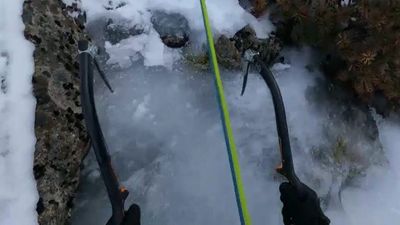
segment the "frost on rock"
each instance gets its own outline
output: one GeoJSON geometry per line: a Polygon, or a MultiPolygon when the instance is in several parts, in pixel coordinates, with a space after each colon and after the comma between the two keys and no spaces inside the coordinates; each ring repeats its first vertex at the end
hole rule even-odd
{"type": "Polygon", "coordinates": [[[0,92],[0,116],[1,120],[0,133],[0,225],[37,225],[37,220],[36,205],[38,197],[35,180],[33,174],[33,159],[35,147],[34,120],[35,100],[32,93],[32,86],[31,81],[34,70],[34,65],[32,57],[33,51],[33,47],[31,43],[24,38],[24,26],[20,16],[22,12],[23,5],[23,1],[12,1],[0,0],[0,83],[1,87],[0,92]]]}

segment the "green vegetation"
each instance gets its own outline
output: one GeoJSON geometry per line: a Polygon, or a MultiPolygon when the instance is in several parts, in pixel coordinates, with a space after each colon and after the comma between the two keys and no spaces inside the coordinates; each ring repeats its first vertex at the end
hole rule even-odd
{"type": "Polygon", "coordinates": [[[353,4],[342,7],[336,0],[276,0],[285,22],[278,31],[285,39],[297,44],[307,44],[318,48],[328,55],[331,60],[331,67],[327,67],[329,75],[348,86],[363,100],[367,102],[377,93],[382,94],[387,101],[399,106],[400,98],[400,1],[360,0],[353,4]]]}

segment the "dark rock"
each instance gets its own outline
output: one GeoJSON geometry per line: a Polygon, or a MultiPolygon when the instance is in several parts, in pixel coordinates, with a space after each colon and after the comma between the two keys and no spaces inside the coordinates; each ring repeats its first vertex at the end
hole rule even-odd
{"type": "Polygon", "coordinates": [[[218,61],[221,65],[229,69],[239,69],[241,65],[241,55],[239,51],[235,46],[235,43],[225,36],[223,34],[217,41],[215,45],[218,61]]]}
{"type": "Polygon", "coordinates": [[[280,40],[275,36],[271,35],[268,39],[259,39],[258,50],[257,50],[260,54],[261,59],[268,65],[272,65],[278,57],[283,47],[283,46],[280,40]]]}
{"type": "Polygon", "coordinates": [[[186,18],[180,14],[176,13],[168,13],[161,11],[154,11],[151,20],[153,24],[154,29],[158,32],[165,45],[172,48],[179,48],[184,46],[189,40],[189,35],[190,29],[186,18]]]}
{"type": "Polygon", "coordinates": [[[105,31],[104,35],[107,41],[114,45],[115,44],[119,43],[121,40],[129,38],[131,36],[139,35],[139,34],[143,33],[144,29],[137,25],[131,27],[130,28],[128,24],[120,23],[116,23],[112,20],[110,19],[107,23],[105,27],[105,31]]]}
{"type": "Polygon", "coordinates": [[[257,38],[256,33],[249,25],[247,25],[239,31],[231,39],[223,35],[219,37],[215,45],[218,61],[222,66],[228,69],[240,69],[242,65],[241,62],[241,58],[244,54],[246,50],[253,50],[259,53],[260,57],[266,64],[270,66],[275,63],[283,59],[278,57],[282,48],[282,43],[275,35],[271,34],[269,38],[263,39],[257,38]]]}
{"type": "Polygon", "coordinates": [[[282,45],[278,38],[275,35],[271,34],[269,38],[264,39],[260,39],[256,37],[256,33],[250,26],[246,26],[236,33],[233,39],[235,40],[235,44],[242,53],[249,49],[259,52],[262,58],[267,64],[271,64],[273,60],[275,60],[279,54],[282,48],[282,45]]]}
{"type": "Polygon", "coordinates": [[[243,53],[248,49],[256,49],[259,41],[258,40],[256,36],[256,33],[253,28],[252,28],[248,25],[247,25],[236,33],[233,38],[234,42],[235,40],[235,45],[240,52],[243,53]]]}
{"type": "Polygon", "coordinates": [[[250,49],[255,51],[259,53],[263,61],[268,65],[272,65],[278,57],[280,52],[282,48],[282,43],[275,35],[271,34],[269,38],[261,39],[257,38],[255,31],[248,25],[243,28],[234,35],[233,39],[235,43],[236,48],[243,54],[246,50],[250,49]]]}
{"type": "Polygon", "coordinates": [[[385,117],[390,115],[392,106],[391,107],[391,103],[387,100],[382,92],[376,92],[371,98],[369,104],[375,109],[377,113],[385,117]]]}
{"type": "Polygon", "coordinates": [[[34,56],[35,70],[33,77],[33,90],[37,101],[35,131],[37,140],[34,161],[34,172],[40,199],[37,205],[38,219],[40,225],[61,225],[68,224],[71,208],[69,201],[75,195],[78,184],[81,161],[86,151],[86,144],[88,140],[82,120],[76,118],[76,114],[81,115],[81,109],[77,106],[76,101],[80,106],[78,69],[75,65],[75,57],[77,53],[77,41],[82,38],[86,38],[82,31],[83,25],[68,16],[72,8],[66,7],[60,0],[37,1],[25,1],[23,15],[25,26],[25,36],[35,44],[34,56]]]}

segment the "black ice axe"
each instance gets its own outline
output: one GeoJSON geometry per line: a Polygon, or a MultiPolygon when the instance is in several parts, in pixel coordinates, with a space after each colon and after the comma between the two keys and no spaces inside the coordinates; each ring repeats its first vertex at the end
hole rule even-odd
{"type": "Polygon", "coordinates": [[[112,166],[111,160],[100,124],[98,118],[95,106],[93,87],[93,66],[95,66],[108,88],[113,92],[109,83],[106,78],[105,74],[101,70],[95,56],[97,53],[97,48],[85,40],[78,42],[79,56],[79,73],[81,82],[80,86],[82,109],[88,133],[91,140],[95,155],[100,169],[101,175],[105,185],[112,208],[112,216],[106,225],[119,225],[122,223],[124,216],[124,203],[129,193],[123,186],[121,186],[115,173],[112,166]]]}
{"type": "MultiPolygon", "coordinates": [[[[296,173],[294,167],[290,142],[289,134],[287,125],[285,108],[279,87],[270,69],[266,65],[260,57],[258,53],[248,49],[245,53],[245,57],[249,64],[254,63],[260,67],[260,74],[267,85],[270,91],[272,98],[274,107],[276,122],[281,160],[280,165],[276,168],[277,172],[283,175],[296,190],[297,194],[301,201],[306,201],[310,196],[312,200],[314,196],[317,201],[313,201],[315,213],[319,215],[320,224],[329,224],[330,220],[325,216],[320,207],[320,203],[316,192],[301,182],[296,173]]],[[[242,88],[242,96],[246,87],[249,69],[248,65],[242,88]]]]}
{"type": "Polygon", "coordinates": [[[272,98],[275,112],[275,116],[277,129],[281,161],[280,165],[276,168],[277,172],[286,177],[289,182],[297,189],[301,196],[304,191],[302,183],[297,176],[294,168],[291,148],[289,134],[287,125],[286,114],[284,105],[281,93],[278,85],[272,73],[259,56],[257,52],[250,50],[245,51],[245,58],[248,64],[244,78],[241,95],[243,95],[245,91],[246,87],[250,64],[257,64],[260,68],[260,74],[263,79],[268,87],[270,91],[272,98]]]}

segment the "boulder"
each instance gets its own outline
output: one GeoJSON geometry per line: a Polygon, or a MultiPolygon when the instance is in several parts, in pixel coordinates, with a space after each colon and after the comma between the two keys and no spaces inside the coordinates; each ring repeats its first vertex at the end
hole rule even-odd
{"type": "Polygon", "coordinates": [[[235,42],[231,40],[224,35],[223,35],[218,38],[218,39],[215,45],[215,47],[219,64],[226,68],[231,69],[239,69],[241,66],[241,54],[237,48],[235,46],[235,42]]]}
{"type": "Polygon", "coordinates": [[[109,19],[106,24],[104,30],[104,34],[105,40],[109,41],[112,45],[119,43],[121,40],[129,38],[129,37],[141,34],[145,31],[144,30],[141,26],[136,25],[134,26],[129,26],[129,23],[121,23],[115,22],[111,19],[109,19]]]}
{"type": "Polygon", "coordinates": [[[282,44],[280,40],[272,33],[268,38],[262,39],[258,38],[254,29],[247,25],[236,33],[233,37],[229,39],[225,36],[221,36],[216,43],[216,50],[218,55],[218,59],[222,66],[232,69],[237,69],[241,68],[241,57],[245,52],[247,50],[253,50],[259,53],[262,59],[266,64],[270,66],[275,63],[277,59],[282,48],[282,44]]]}
{"type": "Polygon", "coordinates": [[[272,32],[268,38],[264,39],[257,38],[256,33],[253,28],[247,25],[236,33],[233,38],[235,45],[239,50],[242,54],[247,50],[251,49],[259,53],[263,61],[268,65],[272,65],[274,61],[278,56],[282,48],[282,44],[280,40],[272,32]]]}
{"type": "Polygon", "coordinates": [[[168,13],[161,11],[154,11],[152,16],[151,21],[155,30],[159,33],[160,37],[165,45],[172,48],[179,48],[185,46],[189,39],[190,28],[187,20],[183,15],[176,13],[168,13]]]}

